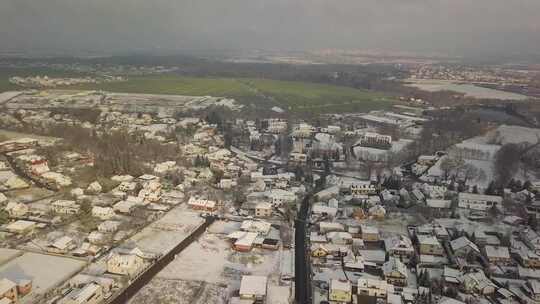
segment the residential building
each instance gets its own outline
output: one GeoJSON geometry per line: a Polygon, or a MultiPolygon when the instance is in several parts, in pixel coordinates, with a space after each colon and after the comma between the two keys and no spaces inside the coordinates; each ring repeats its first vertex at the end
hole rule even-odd
{"type": "Polygon", "coordinates": [[[361,229],[362,239],[366,242],[375,242],[379,241],[379,230],[378,228],[373,226],[361,225],[361,229]]]}
{"type": "Polygon", "coordinates": [[[201,197],[191,196],[188,202],[188,205],[191,209],[212,212],[217,211],[217,203],[214,201],[209,200],[200,198],[201,197]]]}
{"type": "Polygon", "coordinates": [[[244,275],[241,280],[239,293],[240,299],[252,301],[251,303],[264,303],[266,299],[267,293],[267,277],[263,276],[244,275]]]}
{"type": "Polygon", "coordinates": [[[498,265],[509,265],[512,263],[512,259],[511,259],[508,247],[502,246],[496,246],[486,245],[484,248],[484,252],[490,263],[498,265]]]}
{"type": "Polygon", "coordinates": [[[354,182],[350,184],[350,193],[355,196],[360,195],[369,195],[376,194],[376,190],[375,186],[368,181],[364,181],[366,182],[354,182]]]}
{"type": "Polygon", "coordinates": [[[4,211],[5,209],[8,213],[11,217],[22,217],[26,215],[29,211],[29,207],[25,204],[11,201],[6,204],[4,211]]]}
{"type": "Polygon", "coordinates": [[[393,291],[393,286],[388,283],[387,281],[383,280],[372,279],[364,278],[359,278],[357,285],[357,291],[358,295],[363,295],[373,297],[382,298],[386,298],[387,294],[389,290],[393,291]]]}
{"type": "Polygon", "coordinates": [[[92,209],[92,216],[97,217],[103,220],[105,220],[113,218],[115,215],[114,209],[110,207],[106,207],[94,206],[92,209]]]}
{"type": "Polygon", "coordinates": [[[417,235],[419,246],[419,250],[420,254],[425,255],[434,255],[443,256],[444,254],[444,249],[443,247],[437,238],[431,235],[417,235]]]}
{"type": "Polygon", "coordinates": [[[346,280],[341,280],[333,279],[330,281],[329,300],[331,301],[349,303],[352,299],[352,285],[350,281],[346,280]]]}
{"type": "Polygon", "coordinates": [[[467,237],[463,236],[449,242],[455,256],[464,258],[465,257],[470,253],[472,252],[478,254],[480,253],[480,251],[476,244],[470,241],[467,237]]]}
{"type": "Polygon", "coordinates": [[[59,304],[97,304],[101,303],[104,299],[103,294],[103,288],[99,285],[95,283],[90,283],[82,288],[77,288],[72,290],[61,300],[60,300],[59,304]]]}
{"type": "Polygon", "coordinates": [[[502,203],[502,197],[498,196],[481,194],[467,193],[461,192],[458,196],[458,205],[460,208],[464,208],[484,211],[488,210],[493,207],[502,203]]]}
{"type": "Polygon", "coordinates": [[[7,298],[14,302],[18,302],[18,294],[17,287],[16,283],[6,278],[4,278],[0,280],[0,299],[5,298],[7,298]]]}
{"type": "Polygon", "coordinates": [[[408,259],[415,255],[415,251],[411,239],[403,235],[398,235],[400,236],[395,236],[384,239],[385,248],[389,255],[405,259],[408,259]]]}
{"type": "Polygon", "coordinates": [[[142,258],[135,254],[120,252],[114,252],[107,258],[107,271],[114,274],[126,275],[132,277],[136,275],[142,271],[144,267],[144,261],[142,258]]]}
{"type": "Polygon", "coordinates": [[[273,208],[272,209],[272,205],[270,203],[262,202],[260,203],[258,203],[255,208],[255,216],[258,217],[262,218],[271,217],[273,208]]]}
{"type": "Polygon", "coordinates": [[[23,233],[27,233],[31,232],[36,228],[37,224],[36,222],[23,220],[18,220],[9,224],[5,227],[9,232],[22,234],[23,233]]]}
{"type": "Polygon", "coordinates": [[[386,280],[390,284],[400,286],[407,286],[407,281],[408,275],[407,268],[404,263],[399,260],[399,259],[394,257],[390,257],[388,261],[382,265],[383,274],[386,280]]]}
{"type": "Polygon", "coordinates": [[[76,201],[68,200],[58,200],[52,203],[52,208],[55,213],[62,214],[70,215],[77,214],[80,210],[80,205],[75,202],[76,201]]]}

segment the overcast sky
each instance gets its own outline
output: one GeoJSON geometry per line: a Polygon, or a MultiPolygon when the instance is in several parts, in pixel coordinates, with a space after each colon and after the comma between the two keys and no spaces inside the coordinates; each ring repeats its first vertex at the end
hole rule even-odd
{"type": "Polygon", "coordinates": [[[310,50],[332,48],[373,49],[395,51],[439,52],[453,54],[488,52],[511,53],[540,53],[540,0],[0,0],[0,50],[35,51],[41,50],[58,51],[128,52],[146,50],[223,49],[310,50]]]}

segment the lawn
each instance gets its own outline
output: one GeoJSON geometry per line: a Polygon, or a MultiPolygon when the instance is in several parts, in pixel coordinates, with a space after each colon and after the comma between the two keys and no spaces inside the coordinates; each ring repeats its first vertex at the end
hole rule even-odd
{"type": "Polygon", "coordinates": [[[221,96],[235,98],[241,102],[277,106],[296,112],[311,112],[315,113],[336,112],[365,111],[388,108],[394,103],[394,99],[390,96],[380,93],[346,87],[293,81],[283,81],[264,79],[238,78],[200,78],[176,76],[148,76],[146,77],[133,77],[125,82],[83,85],[71,88],[82,89],[99,89],[114,92],[167,94],[202,96],[221,96]]]}
{"type": "MultiPolygon", "coordinates": [[[[348,87],[293,81],[284,81],[264,79],[242,78],[220,78],[188,77],[173,75],[160,75],[158,76],[150,76],[130,77],[128,81],[96,84],[85,84],[67,87],[73,89],[104,90],[114,92],[162,94],[201,96],[219,96],[235,98],[240,102],[246,104],[253,104],[267,109],[275,105],[292,112],[304,113],[355,112],[389,108],[396,100],[382,93],[356,89],[348,87]]],[[[0,79],[0,91],[18,89],[16,87],[7,83],[7,79],[0,79]]],[[[5,76],[5,73],[0,73],[0,76],[5,76]]]]}

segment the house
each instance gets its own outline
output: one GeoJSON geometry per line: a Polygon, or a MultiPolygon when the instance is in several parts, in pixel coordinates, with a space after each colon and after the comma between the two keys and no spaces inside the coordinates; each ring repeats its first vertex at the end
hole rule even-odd
{"type": "Polygon", "coordinates": [[[312,250],[311,253],[312,257],[325,257],[330,254],[330,250],[329,250],[325,247],[321,245],[319,245],[319,246],[312,250]]]}
{"type": "Polygon", "coordinates": [[[458,196],[458,207],[462,208],[485,211],[493,207],[502,203],[502,197],[498,196],[481,194],[467,193],[461,192],[458,196]]]}
{"type": "Polygon", "coordinates": [[[477,271],[465,274],[462,278],[462,284],[466,292],[473,293],[477,293],[483,295],[493,294],[497,287],[490,279],[486,277],[485,273],[481,270],[477,270],[477,271]]]}
{"type": "Polygon", "coordinates": [[[361,182],[354,182],[350,184],[350,191],[351,195],[355,196],[362,195],[371,195],[376,194],[376,189],[374,185],[369,181],[365,181],[361,182]]]}
{"type": "Polygon", "coordinates": [[[95,217],[105,220],[113,218],[115,215],[114,209],[110,207],[106,207],[94,206],[92,209],[92,216],[95,217]]]}
{"type": "Polygon", "coordinates": [[[103,294],[103,288],[98,284],[94,283],[90,283],[85,286],[81,288],[72,289],[67,295],[58,302],[60,304],[97,304],[101,303],[104,299],[103,294]]]}
{"type": "Polygon", "coordinates": [[[144,260],[139,256],[135,254],[127,253],[118,251],[111,253],[107,260],[107,272],[115,274],[126,275],[132,277],[138,274],[143,270],[144,266],[144,260]]]}
{"type": "Polygon", "coordinates": [[[250,252],[253,247],[255,242],[258,237],[258,233],[254,232],[237,231],[232,233],[231,233],[226,237],[229,239],[233,242],[233,249],[240,252],[250,252]]]}
{"type": "Polygon", "coordinates": [[[110,220],[107,220],[99,224],[97,228],[99,232],[104,233],[112,233],[116,232],[119,228],[122,222],[110,220]]]}
{"type": "Polygon", "coordinates": [[[415,251],[411,239],[403,235],[398,235],[400,236],[395,236],[384,239],[384,244],[386,250],[390,256],[394,256],[400,258],[408,259],[415,255],[415,251]]]}
{"type": "Polygon", "coordinates": [[[88,241],[92,244],[103,244],[106,238],[105,234],[101,233],[103,232],[95,231],[91,231],[93,232],[90,232],[87,238],[88,238],[88,241]]]}
{"type": "Polygon", "coordinates": [[[77,214],[80,210],[80,205],[78,204],[74,201],[70,200],[58,200],[52,203],[52,208],[55,213],[68,215],[77,214]]]}
{"type": "Polygon", "coordinates": [[[357,294],[365,296],[381,298],[386,298],[388,291],[393,291],[393,286],[388,283],[387,281],[383,280],[372,279],[364,278],[359,278],[357,285],[357,294]]]}
{"type": "Polygon", "coordinates": [[[124,200],[117,203],[113,206],[114,210],[120,213],[125,214],[131,214],[135,209],[137,205],[138,204],[134,201],[128,200],[124,200]]]}
{"type": "Polygon", "coordinates": [[[477,246],[466,237],[462,236],[450,242],[450,245],[455,256],[464,258],[465,257],[470,253],[472,252],[477,254],[481,253],[477,246]]]}
{"type": "Polygon", "coordinates": [[[26,215],[29,211],[29,207],[25,204],[11,201],[10,200],[5,207],[5,209],[11,217],[22,217],[26,215]]]}
{"type": "Polygon", "coordinates": [[[188,201],[188,205],[191,209],[195,210],[199,210],[211,212],[217,211],[217,203],[214,201],[209,200],[194,196],[191,196],[189,200],[188,201]]]}
{"type": "Polygon", "coordinates": [[[57,253],[65,253],[69,251],[75,249],[76,245],[73,239],[67,236],[64,236],[56,240],[47,246],[47,250],[48,252],[57,253]]]}
{"type": "Polygon", "coordinates": [[[452,204],[451,200],[435,199],[427,199],[426,201],[426,205],[431,208],[440,211],[444,210],[448,210],[451,208],[451,204],[452,204]]]}
{"type": "Polygon", "coordinates": [[[252,301],[249,303],[264,303],[266,299],[267,293],[267,277],[263,276],[244,275],[241,280],[239,293],[240,299],[252,301]]]}
{"type": "Polygon", "coordinates": [[[366,242],[375,242],[379,241],[379,232],[378,228],[373,226],[361,225],[361,227],[362,239],[366,242]]]}
{"type": "Polygon", "coordinates": [[[37,227],[37,223],[32,221],[20,220],[15,221],[9,224],[5,227],[9,232],[22,234],[23,233],[27,233],[31,232],[37,227]]]}
{"type": "Polygon", "coordinates": [[[392,145],[392,137],[388,135],[382,135],[377,133],[371,132],[367,132],[363,134],[363,135],[357,143],[361,146],[382,149],[390,149],[392,145]]]}
{"type": "Polygon", "coordinates": [[[531,298],[537,302],[540,302],[540,282],[536,280],[528,280],[526,284],[527,289],[529,294],[531,298]]]}
{"type": "Polygon", "coordinates": [[[346,280],[341,280],[333,279],[330,281],[329,294],[329,301],[342,302],[349,303],[352,299],[352,285],[350,281],[346,280]]]}
{"type": "Polygon", "coordinates": [[[422,155],[418,157],[417,162],[418,164],[422,165],[431,166],[435,164],[438,159],[438,156],[434,155],[422,155]]]}
{"type": "Polygon", "coordinates": [[[495,246],[487,245],[484,247],[484,251],[487,258],[490,263],[498,265],[509,265],[512,263],[512,259],[511,259],[508,247],[502,246],[495,246]]]}
{"type": "Polygon", "coordinates": [[[448,187],[444,186],[431,185],[427,183],[426,183],[422,185],[423,191],[429,199],[444,199],[445,196],[447,192],[447,188],[448,187]]]}
{"type": "Polygon", "coordinates": [[[425,255],[434,255],[443,256],[444,254],[444,249],[440,242],[439,242],[437,238],[431,235],[417,235],[419,246],[419,250],[420,254],[425,255]]]}
{"type": "Polygon", "coordinates": [[[9,299],[14,302],[18,302],[18,297],[17,284],[12,281],[6,278],[4,278],[0,280],[0,299],[5,298],[9,299]]]}
{"type": "Polygon", "coordinates": [[[240,230],[247,232],[252,232],[256,233],[260,236],[267,236],[270,231],[271,227],[271,223],[269,223],[264,221],[244,220],[241,225],[240,230]]]}
{"type": "Polygon", "coordinates": [[[540,256],[533,251],[528,248],[523,248],[517,251],[517,256],[519,260],[524,267],[531,268],[540,268],[540,256]]]}
{"type": "Polygon", "coordinates": [[[272,211],[273,209],[271,204],[266,202],[260,202],[262,203],[258,203],[255,208],[255,216],[258,217],[262,218],[269,217],[272,215],[272,211]]]}
{"type": "Polygon", "coordinates": [[[280,207],[284,204],[294,203],[295,202],[297,197],[296,196],[293,192],[285,190],[279,189],[272,189],[270,194],[269,196],[271,200],[271,202],[274,207],[280,207]]]}
{"type": "Polygon", "coordinates": [[[376,205],[368,209],[368,211],[369,215],[377,219],[382,219],[384,218],[386,214],[386,210],[383,206],[379,205],[376,205]]]}
{"type": "Polygon", "coordinates": [[[237,186],[237,184],[236,180],[231,179],[227,178],[222,178],[219,183],[219,185],[218,185],[220,189],[226,189],[224,190],[232,189],[232,188],[237,186]]]}
{"type": "Polygon", "coordinates": [[[345,228],[343,224],[335,222],[320,222],[319,225],[320,232],[325,233],[331,232],[334,231],[345,231],[345,228]]]}
{"type": "Polygon", "coordinates": [[[346,232],[330,232],[327,234],[327,238],[334,244],[338,245],[342,245],[351,244],[353,239],[352,235],[350,233],[346,232]]]}
{"type": "Polygon", "coordinates": [[[27,149],[38,146],[38,140],[31,138],[20,138],[18,139],[11,140],[5,141],[0,143],[0,153],[6,153],[20,150],[27,149]]]}
{"type": "Polygon", "coordinates": [[[314,204],[312,207],[311,211],[312,213],[313,214],[321,216],[327,216],[334,219],[338,211],[338,208],[336,208],[328,206],[321,204],[314,204]]]}
{"type": "Polygon", "coordinates": [[[388,261],[384,263],[382,268],[384,277],[389,284],[400,286],[407,286],[407,281],[408,275],[407,268],[404,263],[399,260],[399,259],[394,257],[390,257],[388,261]]]}

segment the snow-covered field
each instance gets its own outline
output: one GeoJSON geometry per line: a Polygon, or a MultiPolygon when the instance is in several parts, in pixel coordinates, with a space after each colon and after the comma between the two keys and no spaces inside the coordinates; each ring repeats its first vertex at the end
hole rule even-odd
{"type": "Polygon", "coordinates": [[[165,216],[144,229],[129,239],[126,244],[134,245],[145,251],[155,253],[164,253],[168,252],[189,235],[205,221],[198,213],[186,209],[185,205],[180,205],[166,214],[165,216]]]}
{"type": "Polygon", "coordinates": [[[83,268],[86,263],[80,260],[70,258],[26,252],[23,255],[11,260],[0,267],[0,277],[4,278],[8,278],[14,281],[21,279],[28,279],[32,280],[32,293],[24,298],[29,299],[33,295],[37,296],[45,293],[51,289],[61,284],[83,268]]]}
{"type": "Polygon", "coordinates": [[[231,244],[225,237],[225,233],[239,229],[238,223],[217,221],[208,228],[207,232],[185,249],[146,286],[135,296],[131,303],[225,303],[223,299],[233,291],[239,289],[241,276],[245,274],[269,276],[269,304],[277,304],[286,303],[290,295],[288,286],[284,287],[279,286],[281,252],[262,249],[254,249],[250,252],[237,252],[231,249],[231,244]]]}
{"type": "Polygon", "coordinates": [[[191,304],[225,304],[226,300],[227,288],[225,287],[198,281],[169,280],[158,278],[154,278],[150,283],[143,287],[129,302],[131,304],[191,304]]]}
{"type": "Polygon", "coordinates": [[[203,281],[211,283],[227,283],[222,275],[225,265],[229,263],[228,258],[231,252],[229,243],[225,240],[215,235],[204,234],[200,239],[189,246],[177,256],[175,260],[162,270],[157,276],[163,279],[167,279],[203,281]]]}

